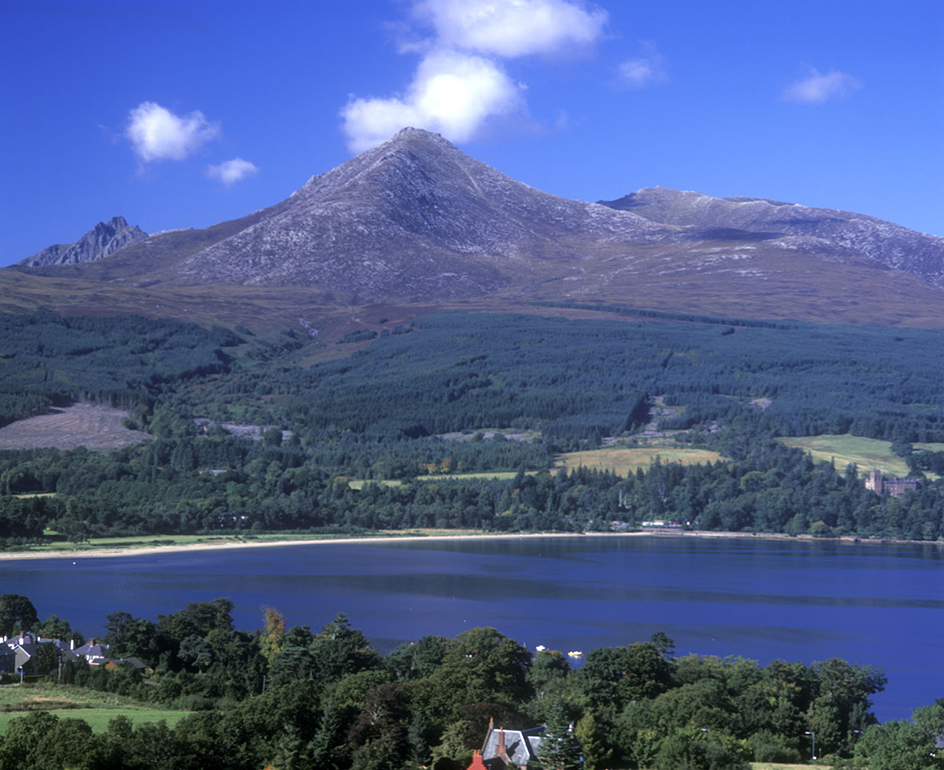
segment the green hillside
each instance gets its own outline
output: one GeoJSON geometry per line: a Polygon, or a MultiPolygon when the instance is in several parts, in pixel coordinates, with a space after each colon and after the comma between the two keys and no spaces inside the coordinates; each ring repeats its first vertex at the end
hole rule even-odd
{"type": "Polygon", "coordinates": [[[42,540],[47,529],[72,542],[98,537],[262,533],[302,530],[328,534],[419,528],[462,528],[482,530],[606,529],[615,518],[631,527],[654,517],[686,519],[701,528],[934,540],[944,536],[938,483],[927,483],[910,497],[884,502],[845,471],[847,457],[864,470],[870,458],[852,454],[854,443],[885,442],[906,465],[897,470],[940,475],[944,454],[921,447],[944,440],[944,351],[937,331],[801,324],[612,309],[610,317],[574,319],[532,314],[438,313],[403,322],[381,316],[331,342],[289,333],[267,342],[249,332],[139,319],[65,318],[49,313],[0,317],[7,331],[0,339],[0,419],[8,451],[0,452],[0,535],[10,548],[42,540]],[[51,431],[47,447],[21,419],[79,399],[124,410],[122,430],[152,437],[141,443],[89,452],[51,431]],[[848,435],[835,465],[817,466],[809,454],[773,440],[848,435]],[[570,452],[566,473],[550,472],[570,452]],[[688,457],[699,464],[670,462],[688,457]]]}

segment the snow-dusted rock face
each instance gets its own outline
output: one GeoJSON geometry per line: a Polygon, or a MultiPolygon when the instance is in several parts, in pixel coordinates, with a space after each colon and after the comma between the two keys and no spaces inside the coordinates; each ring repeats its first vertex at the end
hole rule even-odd
{"type": "Polygon", "coordinates": [[[148,238],[148,234],[136,226],[130,226],[123,217],[117,216],[104,223],[99,222],[76,242],[69,244],[53,245],[17,263],[18,266],[31,267],[51,265],[77,264],[99,260],[112,254],[129,245],[148,238]]]}
{"type": "Polygon", "coordinates": [[[750,234],[771,244],[793,249],[803,249],[822,254],[826,258],[866,258],[882,266],[908,273],[938,287],[944,287],[944,238],[916,232],[890,222],[842,210],[816,208],[770,200],[742,197],[716,198],[698,193],[657,187],[644,189],[614,201],[600,202],[612,208],[637,214],[655,223],[670,224],[691,229],[693,238],[712,238],[724,233],[730,238],[746,238],[750,234]]]}

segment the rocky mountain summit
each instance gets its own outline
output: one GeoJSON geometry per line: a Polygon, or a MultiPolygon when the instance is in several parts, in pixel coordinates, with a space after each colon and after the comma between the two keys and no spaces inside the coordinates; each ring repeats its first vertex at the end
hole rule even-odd
{"type": "Polygon", "coordinates": [[[178,267],[182,282],[328,286],[371,299],[394,296],[415,298],[477,296],[521,281],[554,265],[578,265],[584,258],[588,241],[594,241],[598,251],[666,240],[675,229],[629,214],[593,204],[559,198],[529,187],[462,153],[442,137],[418,129],[405,129],[383,144],[322,175],[313,177],[306,185],[251,226],[187,257],[178,267]]]}
{"type": "Polygon", "coordinates": [[[116,216],[104,223],[100,222],[74,243],[53,245],[17,263],[17,265],[27,267],[74,264],[96,261],[104,258],[134,243],[147,239],[149,235],[136,226],[130,226],[122,216],[116,216]]]}

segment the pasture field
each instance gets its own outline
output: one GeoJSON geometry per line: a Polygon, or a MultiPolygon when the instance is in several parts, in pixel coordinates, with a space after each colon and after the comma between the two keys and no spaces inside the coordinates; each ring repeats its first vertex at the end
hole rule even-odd
{"type": "Polygon", "coordinates": [[[908,468],[905,462],[891,451],[891,442],[853,436],[848,434],[841,435],[825,435],[795,438],[781,438],[777,440],[788,446],[800,448],[810,453],[814,460],[829,462],[835,459],[836,469],[842,472],[849,463],[857,464],[860,479],[876,467],[880,469],[888,476],[908,477],[908,468]]]}
{"type": "Polygon", "coordinates": [[[4,734],[11,720],[39,710],[50,712],[61,718],[77,718],[88,722],[94,732],[100,733],[105,731],[110,720],[118,716],[126,716],[136,724],[165,720],[171,728],[192,712],[186,711],[153,708],[129,698],[66,685],[56,685],[49,682],[35,684],[0,686],[0,735],[4,734]]]}
{"type": "Polygon", "coordinates": [[[608,447],[594,450],[566,453],[558,456],[554,467],[561,469],[573,470],[579,467],[591,468],[598,470],[610,470],[619,476],[625,477],[639,469],[647,470],[651,464],[657,457],[664,463],[680,463],[684,465],[701,464],[727,459],[715,451],[675,447],[608,447]]]}

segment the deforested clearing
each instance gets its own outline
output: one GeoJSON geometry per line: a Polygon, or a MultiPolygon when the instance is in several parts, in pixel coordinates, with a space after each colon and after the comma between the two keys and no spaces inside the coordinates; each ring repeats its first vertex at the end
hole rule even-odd
{"type": "Polygon", "coordinates": [[[56,408],[51,413],[17,421],[0,429],[0,449],[21,449],[48,448],[73,449],[82,446],[95,451],[101,451],[129,446],[150,439],[146,433],[125,428],[121,420],[129,416],[128,412],[107,406],[84,403],[78,403],[66,408],[56,408]]]}

